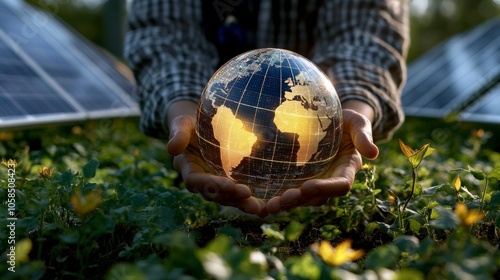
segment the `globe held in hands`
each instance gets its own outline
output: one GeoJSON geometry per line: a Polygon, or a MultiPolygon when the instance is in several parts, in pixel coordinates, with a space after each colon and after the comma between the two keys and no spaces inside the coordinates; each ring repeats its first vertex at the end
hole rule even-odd
{"type": "Polygon", "coordinates": [[[202,155],[214,174],[228,177],[239,183],[248,185],[252,190],[254,196],[266,200],[281,194],[287,189],[300,187],[306,180],[316,178],[325,172],[339,148],[342,131],[342,111],[340,102],[334,87],[328,78],[314,63],[295,53],[281,49],[268,48],[250,51],[233,58],[216,71],[206,86],[199,100],[196,131],[202,155]]]}

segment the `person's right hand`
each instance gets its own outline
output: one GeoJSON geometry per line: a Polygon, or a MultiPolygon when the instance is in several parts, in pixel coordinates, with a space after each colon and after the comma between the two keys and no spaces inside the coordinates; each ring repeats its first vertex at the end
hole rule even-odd
{"type": "Polygon", "coordinates": [[[248,213],[263,216],[267,215],[265,204],[262,200],[253,197],[249,187],[241,184],[237,184],[228,178],[214,175],[210,173],[210,169],[205,162],[200,152],[195,130],[196,122],[196,104],[190,101],[179,101],[172,105],[169,111],[170,139],[167,145],[167,149],[168,153],[174,156],[173,164],[175,169],[179,171],[188,190],[195,193],[200,193],[206,200],[213,201],[223,205],[236,207],[248,213]]]}

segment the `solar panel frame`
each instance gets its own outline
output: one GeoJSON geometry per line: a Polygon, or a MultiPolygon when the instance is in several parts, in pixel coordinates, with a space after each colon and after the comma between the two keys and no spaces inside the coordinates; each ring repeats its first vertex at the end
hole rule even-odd
{"type": "Polygon", "coordinates": [[[52,123],[116,117],[138,116],[140,114],[135,95],[135,85],[133,78],[127,77],[118,70],[125,68],[124,64],[111,57],[47,13],[35,9],[18,1],[5,1],[0,4],[0,72],[0,128],[9,128],[52,123]],[[42,28],[36,24],[37,16],[39,23],[43,22],[42,28]]]}
{"type": "MultiPolygon", "coordinates": [[[[500,117],[500,110],[496,111],[481,112],[481,108],[486,107],[476,103],[490,98],[481,95],[500,95],[499,90],[494,85],[484,92],[484,86],[500,78],[500,16],[486,22],[477,27],[458,35],[452,37],[425,54],[409,65],[408,72],[408,79],[402,95],[402,101],[405,113],[409,116],[442,118],[453,113],[459,113],[459,118],[466,121],[497,122],[500,117]]],[[[496,102],[498,98],[492,98],[496,102]]]]}

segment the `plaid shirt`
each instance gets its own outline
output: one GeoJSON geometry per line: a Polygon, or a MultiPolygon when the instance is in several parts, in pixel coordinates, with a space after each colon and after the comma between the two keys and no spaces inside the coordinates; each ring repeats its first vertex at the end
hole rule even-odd
{"type": "Polygon", "coordinates": [[[395,129],[403,122],[404,117],[400,102],[400,96],[406,73],[405,58],[408,45],[408,0],[263,0],[259,1],[199,0],[176,1],[172,0],[135,0],[129,18],[125,47],[125,54],[130,66],[136,75],[142,113],[140,127],[145,134],[156,137],[168,136],[167,107],[176,100],[190,100],[197,102],[204,87],[217,68],[226,59],[230,50],[242,51],[253,48],[274,47],[292,50],[309,58],[327,73],[333,83],[342,102],[354,99],[363,101],[372,106],[375,112],[373,131],[375,140],[390,138],[395,129]],[[224,38],[225,19],[228,14],[234,15],[239,22],[233,33],[224,38]],[[235,46],[225,46],[227,40],[237,41],[235,46]]]}

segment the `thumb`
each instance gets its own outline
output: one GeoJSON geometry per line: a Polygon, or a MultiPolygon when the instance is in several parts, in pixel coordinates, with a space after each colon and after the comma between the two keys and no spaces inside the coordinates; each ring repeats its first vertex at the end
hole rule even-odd
{"type": "Polygon", "coordinates": [[[354,145],[356,149],[363,157],[370,159],[374,159],[378,156],[379,152],[378,148],[373,142],[372,130],[371,123],[366,117],[352,110],[344,110],[344,130],[349,133],[352,139],[354,145]]]}
{"type": "Polygon", "coordinates": [[[187,147],[192,139],[194,138],[196,121],[194,117],[190,115],[180,115],[173,119],[170,125],[170,138],[167,145],[167,149],[168,153],[174,156],[178,155],[184,151],[187,147]]]}

